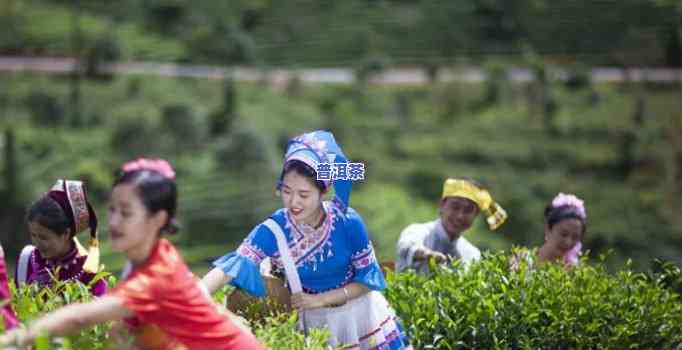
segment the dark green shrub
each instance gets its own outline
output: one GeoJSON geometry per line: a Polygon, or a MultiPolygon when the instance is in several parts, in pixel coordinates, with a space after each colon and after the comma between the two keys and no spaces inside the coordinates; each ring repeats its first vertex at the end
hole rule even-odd
{"type": "Polygon", "coordinates": [[[85,60],[85,76],[90,79],[104,81],[111,81],[114,77],[113,73],[103,71],[103,65],[114,62],[120,59],[121,55],[121,51],[120,46],[114,37],[109,35],[105,35],[95,41],[93,45],[87,50],[85,60]]]}
{"type": "Polygon", "coordinates": [[[256,48],[254,40],[250,34],[237,26],[221,22],[208,26],[199,26],[193,29],[184,37],[183,41],[187,47],[189,52],[192,52],[192,60],[200,62],[211,62],[225,64],[244,64],[253,63],[256,58],[255,54],[256,48]]]}
{"type": "Polygon", "coordinates": [[[74,166],[74,178],[84,181],[86,185],[89,199],[98,202],[105,202],[107,199],[111,190],[111,185],[114,180],[113,175],[110,171],[111,166],[105,162],[87,159],[79,159],[74,166]]]}
{"type": "Polygon", "coordinates": [[[591,87],[592,82],[591,75],[591,71],[588,67],[581,65],[575,65],[568,70],[566,78],[564,84],[567,89],[575,91],[591,87]]]}
{"type": "Polygon", "coordinates": [[[479,104],[480,109],[490,107],[500,102],[503,90],[508,80],[505,65],[494,62],[485,65],[484,68],[486,73],[486,77],[484,94],[479,104]]]}
{"type": "Polygon", "coordinates": [[[412,120],[415,113],[415,108],[413,98],[413,94],[408,91],[399,91],[394,94],[393,98],[394,112],[401,125],[405,127],[409,126],[412,120]]]}
{"type": "Polygon", "coordinates": [[[285,91],[288,97],[293,98],[298,98],[302,96],[304,88],[302,79],[299,73],[294,73],[287,81],[285,87],[285,91]]]}
{"type": "Polygon", "coordinates": [[[410,189],[413,195],[422,198],[427,201],[434,201],[440,197],[442,190],[442,185],[445,178],[444,176],[435,171],[420,168],[410,172],[407,177],[406,182],[406,188],[410,189]]]}
{"type": "Polygon", "coordinates": [[[112,149],[125,158],[129,158],[143,155],[150,155],[155,154],[158,142],[157,139],[158,135],[154,132],[153,127],[147,119],[143,118],[127,118],[119,122],[114,129],[111,138],[111,145],[112,149]]]}
{"type": "Polygon", "coordinates": [[[439,120],[443,126],[451,126],[458,118],[462,113],[466,104],[462,91],[461,85],[451,82],[438,86],[433,89],[433,101],[439,120]]]}
{"type": "Polygon", "coordinates": [[[267,146],[262,137],[253,131],[247,130],[236,130],[220,140],[216,152],[216,158],[221,167],[226,170],[247,170],[244,168],[253,167],[260,168],[268,163],[269,159],[267,146]]]}
{"type": "Polygon", "coordinates": [[[365,83],[369,80],[376,77],[382,73],[386,70],[390,63],[389,58],[383,55],[369,55],[368,57],[361,61],[358,65],[355,70],[355,77],[357,82],[361,84],[365,83]]]}
{"type": "Polygon", "coordinates": [[[195,149],[199,146],[204,135],[203,125],[193,111],[191,106],[183,104],[166,105],[162,109],[161,128],[171,136],[172,142],[171,148],[180,153],[184,151],[191,151],[195,149]]]}
{"type": "Polygon", "coordinates": [[[238,107],[237,92],[233,78],[227,78],[223,86],[222,106],[209,116],[209,128],[211,136],[216,137],[228,133],[231,129],[233,123],[237,116],[238,107]]]}
{"type": "Polygon", "coordinates": [[[452,270],[441,268],[430,278],[408,273],[390,275],[387,297],[405,323],[417,349],[641,349],[674,349],[682,343],[682,304],[678,294],[649,279],[643,274],[626,270],[613,274],[607,272],[602,262],[592,265],[583,259],[580,267],[567,270],[556,264],[546,264],[530,270],[523,259],[518,270],[510,271],[508,254],[485,255],[482,261],[465,268],[456,263],[452,270]]]}
{"type": "Polygon", "coordinates": [[[154,0],[143,2],[143,12],[146,25],[152,29],[161,33],[176,33],[181,31],[183,22],[188,13],[188,6],[181,1],[171,0],[154,0]]]}
{"type": "Polygon", "coordinates": [[[64,107],[55,96],[43,91],[33,91],[28,96],[25,103],[30,112],[32,122],[35,126],[42,127],[52,127],[61,125],[65,120],[65,112],[64,107]]]}
{"type": "Polygon", "coordinates": [[[655,259],[652,263],[650,278],[654,281],[661,284],[682,295],[682,273],[679,266],[675,265],[673,262],[659,259],[655,259]]]}

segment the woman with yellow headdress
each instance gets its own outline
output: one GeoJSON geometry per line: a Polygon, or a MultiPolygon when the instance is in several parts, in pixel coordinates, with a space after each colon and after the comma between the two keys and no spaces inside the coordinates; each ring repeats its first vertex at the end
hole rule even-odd
{"type": "Polygon", "coordinates": [[[398,262],[396,267],[399,272],[410,268],[414,269],[419,273],[429,273],[429,260],[433,259],[438,263],[447,262],[453,259],[459,259],[465,264],[480,259],[480,250],[461,236],[472,224],[479,213],[483,213],[491,230],[495,230],[506,220],[507,214],[493,199],[489,192],[473,180],[457,178],[450,178],[445,181],[440,204],[440,217],[436,220],[427,223],[413,224],[404,229],[397,245],[398,262]]]}
{"type": "Polygon", "coordinates": [[[32,244],[24,247],[16,265],[15,281],[17,285],[36,283],[42,286],[52,285],[55,280],[64,281],[77,281],[90,286],[93,295],[100,296],[106,292],[107,284],[103,278],[91,284],[99,266],[99,252],[97,234],[97,220],[95,212],[88,201],[84,185],[81,181],[63,180],[59,179],[49,192],[32,204],[27,213],[28,228],[32,244]],[[90,239],[89,250],[84,249],[75,236],[86,229],[90,229],[90,239]]]}

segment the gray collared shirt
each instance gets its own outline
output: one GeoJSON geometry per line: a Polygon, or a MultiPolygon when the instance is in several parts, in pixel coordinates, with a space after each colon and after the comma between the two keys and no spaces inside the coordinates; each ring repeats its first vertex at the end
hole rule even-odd
{"type": "Polygon", "coordinates": [[[398,259],[396,269],[399,272],[409,268],[415,269],[418,273],[425,274],[429,273],[428,261],[421,260],[416,262],[413,258],[415,253],[419,248],[427,248],[461,260],[465,265],[473,261],[480,260],[481,255],[479,249],[461,236],[454,242],[450,240],[442,224],[440,219],[430,222],[410,225],[403,230],[397,245],[397,255],[398,259]]]}

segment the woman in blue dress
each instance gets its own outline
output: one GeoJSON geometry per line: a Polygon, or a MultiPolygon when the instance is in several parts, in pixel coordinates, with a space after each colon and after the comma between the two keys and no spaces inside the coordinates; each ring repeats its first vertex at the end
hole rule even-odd
{"type": "Polygon", "coordinates": [[[345,179],[332,180],[316,172],[319,164],[327,163],[334,167],[346,167],[349,163],[330,132],[314,131],[299,136],[289,141],[282,171],[277,187],[284,206],[252,230],[237,250],[220,258],[213,263],[215,267],[201,280],[211,293],[227,282],[256,296],[265,296],[265,286],[259,270],[260,262],[269,257],[275,269],[284,270],[292,296],[292,306],[300,311],[301,327],[328,328],[331,334],[330,346],[344,345],[352,349],[410,349],[398,319],[381,292],[386,284],[367,234],[366,226],[358,213],[348,206],[352,178],[358,174],[341,174],[345,179]],[[323,201],[323,197],[333,184],[335,196],[332,201],[323,201]]]}

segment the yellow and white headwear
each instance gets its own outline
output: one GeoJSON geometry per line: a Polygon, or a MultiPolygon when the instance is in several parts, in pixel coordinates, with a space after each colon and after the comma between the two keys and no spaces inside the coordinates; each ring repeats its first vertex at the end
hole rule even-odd
{"type": "Polygon", "coordinates": [[[491,230],[495,230],[505,222],[507,218],[507,213],[499,204],[495,202],[490,194],[487,190],[480,188],[471,182],[461,179],[454,179],[450,178],[445,181],[443,188],[442,199],[449,197],[460,197],[468,199],[476,203],[479,209],[486,217],[486,221],[491,230]]]}

